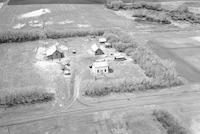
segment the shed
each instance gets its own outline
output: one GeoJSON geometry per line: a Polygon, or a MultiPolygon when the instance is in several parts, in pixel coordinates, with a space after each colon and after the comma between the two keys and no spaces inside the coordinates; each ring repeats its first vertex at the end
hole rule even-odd
{"type": "Polygon", "coordinates": [[[126,57],[122,55],[117,55],[119,56],[115,56],[114,59],[119,61],[123,61],[126,60],[126,57]]]}
{"type": "Polygon", "coordinates": [[[105,44],[106,49],[107,48],[112,48],[112,44],[107,42],[105,44]]]}
{"type": "Polygon", "coordinates": [[[109,72],[109,67],[107,62],[106,61],[103,61],[99,62],[94,62],[92,65],[92,72],[96,74],[104,74],[109,72]]]}
{"type": "Polygon", "coordinates": [[[54,45],[50,47],[46,50],[46,55],[47,59],[53,59],[51,60],[57,59],[61,60],[59,59],[64,58],[64,55],[62,51],[58,49],[56,45],[54,45]]]}
{"type": "Polygon", "coordinates": [[[103,38],[99,38],[99,43],[104,43],[108,40],[106,38],[102,37],[103,38]]]}

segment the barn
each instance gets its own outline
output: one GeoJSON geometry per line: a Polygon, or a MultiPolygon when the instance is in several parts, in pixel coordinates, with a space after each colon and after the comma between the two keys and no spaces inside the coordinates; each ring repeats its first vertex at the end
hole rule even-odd
{"type": "Polygon", "coordinates": [[[103,55],[104,53],[102,49],[96,44],[93,44],[91,47],[91,48],[95,55],[103,55]]]}
{"type": "Polygon", "coordinates": [[[98,48],[95,52],[95,55],[103,55],[105,53],[101,50],[103,49],[98,48]]]}
{"type": "Polygon", "coordinates": [[[60,50],[58,49],[56,45],[52,45],[54,46],[49,47],[46,52],[46,55],[47,59],[51,59],[52,60],[57,59],[61,60],[59,59],[64,58],[64,53],[60,50]]]}

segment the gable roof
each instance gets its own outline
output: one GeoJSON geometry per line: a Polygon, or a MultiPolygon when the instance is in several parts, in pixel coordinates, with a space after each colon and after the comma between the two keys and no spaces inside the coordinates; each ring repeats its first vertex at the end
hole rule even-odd
{"type": "Polygon", "coordinates": [[[98,48],[97,44],[93,44],[91,47],[91,49],[95,52],[99,47],[98,48]]]}
{"type": "Polygon", "coordinates": [[[106,38],[102,37],[103,38],[99,38],[99,42],[102,43],[104,43],[108,40],[106,38]]]}
{"type": "Polygon", "coordinates": [[[98,48],[95,52],[95,55],[103,55],[105,53],[101,50],[103,49],[98,48]]]}
{"type": "Polygon", "coordinates": [[[95,62],[93,63],[93,67],[96,67],[94,68],[99,67],[108,67],[108,63],[106,61],[103,61],[99,62],[95,62]]]}
{"type": "Polygon", "coordinates": [[[59,51],[56,45],[54,45],[50,47],[46,50],[46,55],[49,56],[53,54],[53,53],[57,51],[61,53],[60,49],[59,51]]]}

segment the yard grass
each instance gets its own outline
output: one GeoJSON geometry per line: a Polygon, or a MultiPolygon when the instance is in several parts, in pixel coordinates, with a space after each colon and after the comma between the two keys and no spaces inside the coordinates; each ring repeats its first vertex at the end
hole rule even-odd
{"type": "MultiPolygon", "coordinates": [[[[50,69],[50,68],[46,67],[44,68],[42,64],[44,63],[38,61],[35,56],[36,56],[36,48],[40,46],[43,46],[40,42],[36,41],[32,42],[20,43],[8,43],[1,45],[0,46],[0,51],[1,55],[0,58],[0,62],[2,66],[0,68],[0,73],[2,77],[0,79],[1,80],[0,85],[0,97],[3,98],[7,96],[14,96],[22,94],[22,95],[29,94],[34,92],[39,93],[46,93],[55,94],[56,104],[62,104],[67,103],[63,100],[68,100],[70,96],[70,78],[65,78],[64,75],[55,69],[56,65],[54,68],[51,67],[51,71],[47,70],[50,69]]],[[[52,45],[51,43],[48,45],[52,45]]],[[[50,39],[49,42],[51,42],[50,39]]]]}

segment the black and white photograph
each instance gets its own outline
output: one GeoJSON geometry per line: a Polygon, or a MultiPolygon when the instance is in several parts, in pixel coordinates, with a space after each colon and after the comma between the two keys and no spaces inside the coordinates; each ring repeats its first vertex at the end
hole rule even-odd
{"type": "Polygon", "coordinates": [[[200,0],[0,0],[0,134],[200,134],[200,0]]]}

